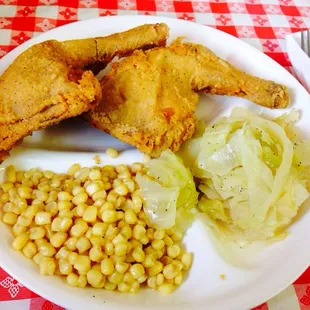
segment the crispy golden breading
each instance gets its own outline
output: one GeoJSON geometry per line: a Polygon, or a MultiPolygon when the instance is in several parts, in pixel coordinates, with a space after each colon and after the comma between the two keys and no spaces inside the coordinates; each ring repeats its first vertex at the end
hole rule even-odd
{"type": "Polygon", "coordinates": [[[106,64],[112,60],[114,56],[122,56],[130,54],[136,49],[144,49],[165,44],[168,33],[168,27],[164,24],[151,24],[137,27],[122,33],[115,34],[105,37],[93,38],[60,42],[53,40],[42,42],[31,47],[17,57],[0,78],[0,162],[8,155],[9,150],[23,138],[32,132],[57,123],[67,118],[76,116],[94,107],[101,98],[101,90],[99,82],[91,71],[84,68],[97,62],[106,64]]]}
{"type": "Polygon", "coordinates": [[[157,157],[164,150],[169,148],[173,151],[177,151],[182,143],[191,137],[195,131],[197,119],[194,114],[198,98],[197,92],[202,91],[213,94],[237,96],[246,98],[260,105],[271,108],[285,108],[289,102],[289,96],[285,87],[270,81],[251,76],[235,68],[227,62],[219,58],[205,47],[197,44],[182,43],[177,39],[171,46],[151,49],[145,52],[137,51],[132,55],[114,64],[111,71],[105,76],[101,82],[103,97],[97,107],[85,116],[93,126],[106,132],[125,142],[133,145],[143,152],[157,157]]]}

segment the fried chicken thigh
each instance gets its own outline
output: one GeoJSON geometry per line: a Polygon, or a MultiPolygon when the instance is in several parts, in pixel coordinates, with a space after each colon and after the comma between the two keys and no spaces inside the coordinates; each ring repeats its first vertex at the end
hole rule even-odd
{"type": "Polygon", "coordinates": [[[169,148],[173,151],[177,151],[182,143],[191,137],[195,131],[197,120],[194,114],[199,97],[197,92],[204,91],[211,94],[227,95],[243,97],[265,107],[274,108],[285,108],[289,102],[289,97],[285,87],[270,81],[251,76],[235,68],[227,62],[219,58],[208,49],[202,45],[186,43],[176,40],[171,46],[155,48],[147,51],[137,51],[112,66],[112,70],[105,76],[101,82],[103,97],[95,109],[89,112],[86,116],[91,125],[108,133],[125,142],[136,146],[139,150],[152,156],[159,156],[162,151],[169,148]]]}
{"type": "Polygon", "coordinates": [[[9,150],[23,138],[32,132],[60,122],[67,118],[76,116],[94,107],[101,98],[102,94],[99,82],[91,70],[85,70],[88,66],[98,63],[105,65],[111,61],[114,56],[125,56],[137,49],[144,49],[164,45],[168,34],[168,27],[164,24],[149,24],[134,28],[125,32],[114,34],[109,36],[60,42],[53,40],[42,42],[31,47],[17,57],[0,78],[0,161],[7,157],[9,150]]]}

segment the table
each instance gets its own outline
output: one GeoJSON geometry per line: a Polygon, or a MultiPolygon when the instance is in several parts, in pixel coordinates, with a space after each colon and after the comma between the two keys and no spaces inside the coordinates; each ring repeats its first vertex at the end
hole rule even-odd
{"type": "MultiPolygon", "coordinates": [[[[211,26],[244,40],[269,56],[286,68],[290,71],[290,63],[286,54],[284,36],[310,27],[310,0],[194,0],[190,1],[150,0],[45,0],[0,0],[0,58],[20,44],[40,33],[71,22],[103,16],[116,15],[154,15],[178,18],[211,26]]],[[[0,268],[0,310],[61,310],[62,308],[36,295],[14,279],[0,268]]],[[[278,295],[262,305],[257,306],[255,310],[300,310],[310,309],[310,267],[296,282],[278,295]]]]}

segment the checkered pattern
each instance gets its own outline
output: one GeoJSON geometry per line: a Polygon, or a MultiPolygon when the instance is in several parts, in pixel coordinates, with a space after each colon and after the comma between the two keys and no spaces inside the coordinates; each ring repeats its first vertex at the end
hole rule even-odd
{"type": "MultiPolygon", "coordinates": [[[[18,45],[35,36],[50,29],[79,20],[94,18],[100,16],[133,14],[131,15],[155,15],[172,17],[192,21],[219,29],[243,40],[254,46],[275,60],[283,66],[289,68],[290,64],[285,49],[284,38],[286,34],[296,32],[310,27],[310,0],[194,0],[190,1],[182,0],[177,1],[165,0],[81,0],[0,0],[0,58],[18,45]]],[[[0,310],[10,309],[51,310],[58,310],[63,309],[51,303],[33,293],[9,276],[0,267],[0,310]]],[[[301,310],[310,309],[310,268],[302,277],[280,294],[266,303],[255,308],[263,310],[301,310]]]]}
{"type": "Polygon", "coordinates": [[[284,51],[284,35],[310,27],[310,0],[216,0],[212,1],[202,0],[187,1],[153,0],[59,0],[0,0],[0,58],[18,45],[38,34],[58,26],[76,21],[100,16],[132,14],[168,16],[192,21],[213,27],[233,35],[249,43],[268,55],[285,67],[289,67],[290,65],[287,55],[284,51]]]}

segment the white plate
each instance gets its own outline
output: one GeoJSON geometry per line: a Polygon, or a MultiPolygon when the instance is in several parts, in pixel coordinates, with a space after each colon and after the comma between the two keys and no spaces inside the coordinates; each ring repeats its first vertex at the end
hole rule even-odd
{"type": "MultiPolygon", "coordinates": [[[[194,263],[184,284],[171,295],[164,297],[150,290],[142,291],[136,295],[120,294],[103,290],[71,288],[58,278],[40,276],[37,267],[30,261],[12,250],[10,246],[12,238],[5,225],[0,225],[0,265],[10,274],[36,293],[58,304],[71,309],[185,309],[232,309],[241,310],[256,306],[279,292],[294,281],[308,266],[310,259],[310,250],[308,238],[310,230],[310,213],[308,212],[291,227],[289,236],[285,240],[264,248],[255,255],[238,249],[229,263],[227,257],[219,256],[219,250],[211,240],[210,233],[201,222],[196,221],[187,234],[185,240],[188,250],[194,252],[194,263]],[[226,274],[226,280],[220,279],[220,274],[226,274]]],[[[180,20],[145,16],[123,16],[121,17],[108,17],[80,22],[57,28],[31,40],[14,50],[0,61],[0,73],[24,50],[33,44],[49,39],[66,40],[70,39],[106,35],[146,23],[165,22],[170,26],[170,39],[181,36],[188,40],[205,45],[219,55],[246,72],[265,78],[271,79],[288,86],[294,107],[303,110],[303,117],[299,124],[305,133],[310,131],[310,97],[298,82],[284,69],[272,60],[244,42],[215,29],[180,20]]],[[[72,120],[68,123],[36,134],[31,138],[25,139],[26,145],[34,147],[41,147],[41,150],[33,148],[17,148],[2,166],[13,163],[21,168],[40,167],[64,172],[72,163],[79,162],[84,165],[94,165],[92,158],[96,153],[90,150],[101,150],[110,145],[126,149],[126,145],[119,143],[98,131],[91,129],[86,125],[72,126],[72,120]],[[61,149],[63,151],[47,151],[49,147],[61,149]]],[[[228,114],[233,106],[243,106],[255,111],[273,117],[283,112],[260,108],[245,100],[234,98],[216,96],[212,97],[203,95],[197,111],[199,117],[210,120],[223,113],[228,114]]],[[[102,153],[103,162],[133,162],[141,159],[141,154],[133,149],[127,149],[117,160],[111,161],[102,153]]]]}

